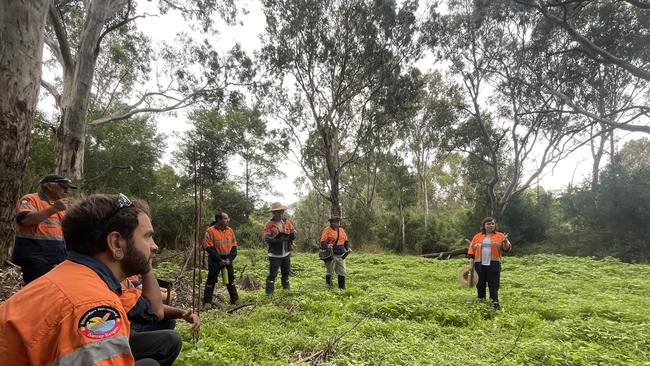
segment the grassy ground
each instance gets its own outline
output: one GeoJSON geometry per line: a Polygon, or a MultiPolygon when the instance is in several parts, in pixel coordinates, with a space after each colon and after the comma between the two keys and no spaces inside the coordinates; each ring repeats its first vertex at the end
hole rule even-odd
{"type": "MultiPolygon", "coordinates": [[[[305,364],[298,361],[325,350],[313,361],[332,365],[650,365],[650,266],[629,264],[610,259],[600,260],[553,255],[539,255],[504,258],[501,297],[503,310],[498,312],[476,299],[475,290],[460,287],[456,279],[459,268],[466,263],[461,259],[442,261],[395,255],[353,253],[348,260],[348,290],[326,290],[323,277],[324,269],[316,254],[296,254],[293,259],[292,291],[276,290],[275,297],[267,298],[263,289],[253,292],[240,291],[241,302],[254,302],[255,306],[242,309],[231,315],[217,309],[202,314],[202,327],[199,341],[192,345],[188,326],[179,323],[179,328],[185,339],[184,348],[176,365],[272,365],[305,364]]],[[[242,251],[235,266],[262,281],[265,275],[267,263],[262,252],[242,251]]]]}

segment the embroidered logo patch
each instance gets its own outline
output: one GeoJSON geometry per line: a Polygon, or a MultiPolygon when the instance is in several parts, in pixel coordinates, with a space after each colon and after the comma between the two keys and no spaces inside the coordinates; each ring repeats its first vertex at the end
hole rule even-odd
{"type": "Polygon", "coordinates": [[[118,311],[112,307],[106,306],[101,306],[90,309],[82,316],[79,322],[79,330],[82,335],[88,338],[95,339],[102,339],[109,338],[115,335],[122,328],[122,320],[118,311]]]}

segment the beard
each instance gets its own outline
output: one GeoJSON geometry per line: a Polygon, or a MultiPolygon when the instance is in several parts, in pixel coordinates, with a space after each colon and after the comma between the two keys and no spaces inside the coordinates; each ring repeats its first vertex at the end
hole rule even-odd
{"type": "Polygon", "coordinates": [[[122,269],[126,276],[132,276],[132,275],[148,273],[151,269],[151,257],[152,256],[148,257],[144,254],[135,248],[135,244],[132,238],[127,241],[126,252],[124,258],[121,262],[122,266],[122,269]]]}

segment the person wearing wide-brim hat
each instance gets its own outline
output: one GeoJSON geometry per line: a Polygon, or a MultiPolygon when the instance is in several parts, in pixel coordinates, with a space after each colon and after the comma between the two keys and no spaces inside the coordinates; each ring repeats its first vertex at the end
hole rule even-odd
{"type": "Polygon", "coordinates": [[[24,283],[26,284],[45,274],[66,258],[67,254],[61,223],[67,209],[69,190],[77,188],[70,179],[57,174],[50,174],[41,179],[38,192],[25,195],[18,200],[16,211],[16,228],[15,243],[12,254],[12,261],[20,266],[24,283]]]}
{"type": "Polygon", "coordinates": [[[477,295],[479,299],[485,299],[486,295],[486,285],[489,289],[489,297],[495,309],[499,310],[500,308],[498,293],[500,286],[500,280],[502,253],[512,251],[512,245],[508,239],[508,235],[497,230],[495,218],[487,217],[482,220],[480,231],[473,238],[470,243],[468,250],[468,256],[473,264],[475,270],[478,274],[477,295]]]}
{"type": "Polygon", "coordinates": [[[322,232],[320,243],[321,250],[326,250],[331,253],[331,257],[325,260],[326,274],[325,278],[327,286],[332,287],[332,277],[335,271],[338,278],[338,286],[341,290],[346,288],[346,266],[345,259],[351,250],[347,234],[344,229],[340,227],[341,219],[338,215],[332,215],[329,219],[329,224],[322,232]]]}
{"type": "Polygon", "coordinates": [[[281,280],[283,289],[290,290],[290,284],[289,279],[291,267],[291,246],[296,237],[295,227],[291,221],[283,217],[284,212],[289,208],[279,202],[273,202],[268,212],[273,214],[271,219],[266,222],[263,231],[263,236],[268,248],[267,254],[269,261],[269,271],[266,282],[266,294],[271,295],[274,293],[276,277],[279,269],[281,272],[281,280]]]}

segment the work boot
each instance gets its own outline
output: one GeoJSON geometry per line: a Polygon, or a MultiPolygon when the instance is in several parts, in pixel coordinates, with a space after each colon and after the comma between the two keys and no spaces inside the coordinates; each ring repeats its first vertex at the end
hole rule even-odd
{"type": "Polygon", "coordinates": [[[290,290],[290,284],[288,279],[283,279],[282,282],[282,288],[285,290],[290,290]]]}
{"type": "Polygon", "coordinates": [[[331,287],[332,289],[333,284],[332,283],[332,276],[328,274],[328,275],[325,276],[326,283],[330,289],[331,287]]]}
{"type": "Polygon", "coordinates": [[[207,303],[203,303],[202,308],[201,310],[203,311],[207,311],[211,309],[212,309],[213,304],[209,302],[205,302],[207,303]]]}
{"type": "Polygon", "coordinates": [[[266,295],[270,295],[269,296],[273,295],[274,291],[274,281],[267,280],[266,285],[266,295]]]}
{"type": "Polygon", "coordinates": [[[227,285],[227,289],[229,294],[231,304],[236,305],[238,300],[238,295],[236,287],[234,284],[229,284],[231,285],[227,285]]]}
{"type": "Polygon", "coordinates": [[[338,287],[341,289],[345,289],[345,281],[346,277],[344,276],[339,275],[338,278],[338,287]]]}
{"type": "Polygon", "coordinates": [[[208,285],[206,284],[203,296],[203,302],[204,304],[208,303],[212,303],[214,288],[214,284],[210,285],[208,285]]]}

